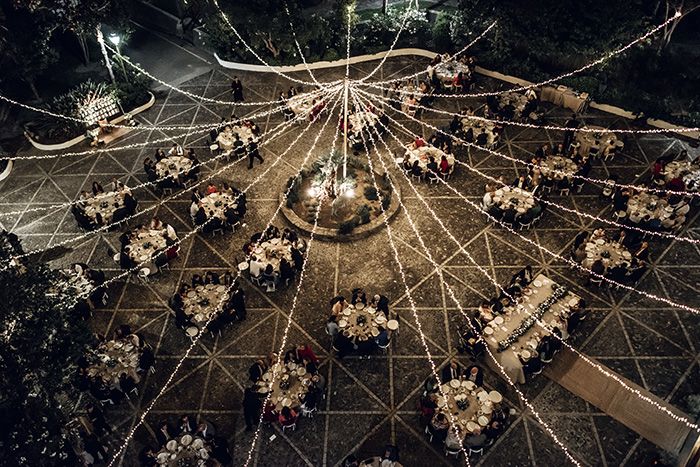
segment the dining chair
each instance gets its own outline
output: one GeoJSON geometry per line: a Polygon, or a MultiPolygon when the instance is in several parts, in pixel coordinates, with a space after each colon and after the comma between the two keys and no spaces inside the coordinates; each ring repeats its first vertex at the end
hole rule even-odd
{"type": "Polygon", "coordinates": [[[445,447],[445,456],[454,456],[455,458],[459,457],[459,455],[461,452],[461,450],[457,449],[458,450],[451,449],[447,447],[445,447]]]}
{"type": "Polygon", "coordinates": [[[477,448],[471,447],[469,447],[469,454],[470,456],[475,455],[482,455],[484,451],[484,448],[482,447],[477,448]]]}
{"type": "Polygon", "coordinates": [[[141,268],[138,272],[137,276],[139,280],[143,283],[148,283],[149,281],[149,276],[151,272],[149,268],[141,268]]]}
{"type": "Polygon", "coordinates": [[[283,433],[286,432],[287,429],[291,429],[291,431],[295,431],[296,427],[296,421],[290,424],[284,424],[282,425],[283,433]]]}

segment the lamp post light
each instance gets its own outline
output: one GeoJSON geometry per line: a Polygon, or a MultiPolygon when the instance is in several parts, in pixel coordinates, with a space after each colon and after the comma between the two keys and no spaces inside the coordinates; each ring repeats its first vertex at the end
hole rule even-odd
{"type": "Polygon", "coordinates": [[[119,60],[124,76],[126,82],[129,81],[126,69],[124,63],[123,59],[122,59],[120,50],[119,45],[121,41],[121,37],[115,33],[110,33],[109,38],[110,42],[115,46],[119,60]]]}

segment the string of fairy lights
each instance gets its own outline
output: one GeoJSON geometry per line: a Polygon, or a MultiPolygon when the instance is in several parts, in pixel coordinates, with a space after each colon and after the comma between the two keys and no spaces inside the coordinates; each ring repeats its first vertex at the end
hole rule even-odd
{"type": "MultiPolygon", "coordinates": [[[[148,405],[139,418],[139,421],[132,427],[123,443],[119,447],[117,452],[112,458],[108,466],[111,467],[121,454],[126,448],[138,429],[145,421],[148,414],[153,408],[158,399],[166,392],[179,369],[187,358],[198,341],[213,318],[213,313],[207,321],[205,326],[194,339],[181,359],[180,359],[154,399],[148,405]]],[[[336,98],[322,129],[318,133],[311,148],[309,150],[304,162],[310,158],[320,137],[331,118],[340,99],[340,94],[336,98]]],[[[274,221],[294,186],[293,182],[287,189],[279,204],[262,232],[267,231],[274,221]]],[[[312,242],[310,240],[307,244],[303,265],[295,297],[297,296],[301,288],[303,275],[308,263],[308,256],[312,242]]],[[[276,160],[279,161],[288,153],[308,130],[312,128],[312,124],[308,124],[305,129],[301,131],[297,137],[276,160]]],[[[243,192],[247,190],[252,186],[263,178],[274,166],[270,166],[267,171],[260,174],[243,192]]],[[[296,181],[305,164],[302,164],[294,177],[296,181]]],[[[262,237],[257,241],[256,245],[260,245],[262,242],[262,237]]],[[[237,273],[237,279],[240,278],[241,272],[240,269],[237,273]]],[[[245,259],[250,260],[250,252],[245,259]]]]}
{"type": "MultiPolygon", "coordinates": [[[[531,240],[521,234],[500,220],[495,218],[480,206],[467,198],[460,192],[449,185],[446,185],[461,198],[484,214],[491,220],[528,242],[557,259],[564,261],[587,274],[591,275],[613,285],[653,299],[667,304],[673,307],[700,314],[700,310],[686,305],[677,303],[671,300],[641,291],[637,288],[613,280],[591,270],[570,259],[561,256],[549,250],[538,243],[531,240]]],[[[387,115],[387,116],[393,124],[398,122],[387,115]]],[[[398,111],[407,117],[411,118],[408,114],[398,111]]],[[[399,142],[401,140],[396,137],[399,142]]]]}
{"type": "MultiPolygon", "coordinates": [[[[541,417],[537,411],[515,384],[502,366],[494,357],[490,349],[486,346],[490,357],[496,364],[503,377],[515,391],[555,443],[561,448],[569,460],[576,465],[581,465],[573,457],[566,447],[558,438],[552,429],[541,417]]],[[[464,312],[451,287],[444,279],[441,266],[434,260],[431,254],[403,202],[399,200],[400,205],[406,214],[407,219],[428,260],[433,266],[436,273],[467,322],[471,325],[468,315],[464,312]]],[[[471,256],[460,242],[451,234],[442,221],[422,195],[418,191],[406,174],[401,171],[404,177],[408,179],[409,185],[417,198],[421,201],[426,209],[457,245],[460,250],[479,268],[483,269],[471,256]]],[[[374,150],[391,186],[395,192],[396,187],[385,163],[371,136],[372,130],[370,129],[369,133],[374,150]]],[[[374,128],[378,138],[384,145],[386,150],[390,152],[388,147],[376,128],[374,128]]],[[[374,174],[371,158],[368,153],[367,158],[371,173],[374,174]]],[[[361,108],[367,109],[366,105],[360,104],[361,108]]],[[[419,324],[418,329],[422,335],[422,330],[419,324]]],[[[354,98],[359,100],[358,95],[354,94],[354,98]]],[[[414,317],[418,320],[417,313],[414,317]]],[[[468,460],[466,453],[464,457],[468,460]]],[[[395,261],[399,261],[397,256],[395,261]]]]}
{"type": "MultiPolygon", "coordinates": [[[[680,416],[647,396],[637,389],[630,386],[622,379],[609,371],[603,366],[594,362],[589,358],[583,354],[562,338],[551,332],[551,327],[537,318],[536,322],[548,331],[584,361],[606,376],[612,378],[626,390],[646,402],[662,411],[667,415],[675,420],[683,423],[690,428],[696,431],[700,430],[699,426],[685,417],[680,416]]],[[[442,221],[439,217],[416,189],[411,179],[403,172],[403,171],[396,169],[402,174],[409,184],[417,198],[422,201],[426,209],[438,223],[442,229],[453,241],[467,257],[490,281],[497,289],[507,295],[513,303],[518,303],[483,267],[478,264],[468,252],[450,232],[444,225],[442,221]]],[[[395,135],[385,125],[383,128],[388,131],[399,144],[402,144],[401,140],[395,135]]],[[[518,304],[518,309],[532,316],[532,313],[520,304],[518,304]]],[[[390,153],[390,149],[382,139],[387,151],[390,153]]],[[[440,179],[442,183],[449,187],[448,183],[444,180],[440,179]]],[[[469,316],[464,316],[471,327],[469,316]]],[[[385,172],[388,173],[388,168],[382,163],[385,172]]],[[[483,335],[479,337],[483,340],[483,335]]],[[[475,331],[478,336],[480,333],[475,331]]],[[[490,348],[486,345],[487,350],[490,348]]],[[[382,160],[378,153],[378,157],[382,160]]],[[[442,282],[447,286],[446,282],[442,282]]],[[[395,124],[399,123],[394,121],[395,124]]]]}
{"type": "MultiPolygon", "coordinates": [[[[131,220],[148,212],[154,211],[167,202],[181,196],[189,191],[210,180],[227,170],[237,163],[245,159],[239,159],[231,163],[226,164],[206,177],[198,181],[191,187],[173,194],[160,200],[158,203],[137,212],[116,223],[108,223],[96,229],[89,231],[77,236],[70,237],[63,241],[53,244],[49,248],[55,248],[76,242],[96,234],[106,231],[115,226],[131,220]]],[[[12,260],[19,260],[29,256],[44,252],[47,248],[37,248],[28,251],[20,255],[16,255],[11,259],[7,260],[4,265],[0,270],[5,270],[11,267],[12,260]]],[[[282,156],[278,156],[273,164],[266,169],[263,174],[267,173],[280,161],[282,156]]],[[[279,126],[288,127],[292,125],[293,121],[281,123],[279,126]]],[[[261,143],[261,147],[271,142],[275,138],[271,138],[261,143]]],[[[297,136],[296,142],[302,136],[297,136]]]]}
{"type": "MultiPolygon", "coordinates": [[[[687,237],[678,236],[670,233],[650,230],[631,225],[625,225],[615,221],[579,211],[545,199],[537,195],[533,194],[534,199],[544,204],[553,206],[559,209],[570,213],[574,213],[581,216],[621,228],[637,231],[645,235],[662,237],[689,243],[694,244],[700,244],[700,240],[687,237]]],[[[467,147],[479,150],[484,150],[483,147],[467,141],[426,122],[420,120],[402,111],[400,113],[406,117],[442,135],[446,136],[467,147]]],[[[495,183],[501,186],[508,186],[508,184],[496,178],[485,173],[465,162],[455,159],[455,163],[466,168],[495,183]]],[[[413,132],[394,120],[393,120],[404,132],[413,137],[413,132]]],[[[374,95],[361,91],[357,91],[366,96],[372,96],[374,95]]],[[[502,155],[502,153],[489,150],[489,153],[502,155]]],[[[690,194],[694,192],[683,192],[690,194]]]]}
{"type": "MultiPolygon", "coordinates": [[[[367,159],[374,190],[375,190],[378,196],[382,219],[389,242],[402,282],[406,296],[409,301],[411,311],[413,315],[423,348],[426,354],[432,375],[436,381],[440,380],[437,368],[426,340],[411,291],[407,281],[403,265],[399,257],[397,249],[393,239],[392,232],[389,222],[389,217],[384,206],[384,195],[377,182],[371,158],[369,154],[369,146],[362,131],[360,134],[364,147],[367,148],[367,159]]],[[[448,415],[450,422],[450,426],[457,439],[461,439],[461,431],[453,413],[448,410],[448,415]]],[[[464,445],[460,445],[460,449],[464,456],[466,464],[469,466],[469,455],[464,445]]],[[[438,391],[445,401],[448,397],[441,385],[437,385],[438,391]]],[[[369,138],[376,152],[376,146],[371,132],[368,133],[369,138]]],[[[365,114],[361,114],[361,119],[365,125],[369,125],[365,114]]],[[[396,196],[401,207],[404,207],[404,211],[408,214],[401,200],[396,196]]],[[[393,197],[396,191],[395,187],[388,196],[393,197]]],[[[354,93],[350,96],[357,102],[357,97],[354,93]]]]}
{"type": "MultiPolygon", "coordinates": [[[[156,186],[160,183],[174,176],[180,176],[194,169],[208,166],[215,162],[231,157],[225,151],[205,161],[197,163],[186,169],[182,168],[151,181],[144,182],[134,186],[129,187],[132,191],[137,189],[156,186]]],[[[19,215],[34,212],[38,212],[55,209],[71,207],[82,202],[78,199],[73,201],[57,204],[53,204],[45,206],[40,206],[23,210],[0,212],[0,216],[6,216],[19,215]]],[[[288,122],[284,122],[278,125],[278,127],[283,126],[287,129],[293,125],[287,123],[296,123],[308,117],[311,109],[308,109],[301,113],[288,122]]],[[[104,193],[93,196],[93,199],[100,199],[110,197],[112,193],[104,193]]],[[[335,87],[326,92],[324,99],[333,92],[340,88],[335,87]]],[[[167,139],[152,141],[152,143],[159,141],[172,141],[171,137],[167,139]]],[[[174,138],[185,136],[186,134],[175,136],[174,138]]],[[[265,135],[263,134],[259,139],[263,139],[265,135]]]]}
{"type": "MultiPolygon", "coordinates": [[[[367,110],[377,99],[381,100],[380,107],[386,102],[393,101],[401,103],[399,100],[378,96],[362,89],[364,87],[382,90],[390,90],[384,85],[415,78],[427,70],[399,78],[371,83],[367,81],[381,69],[396,45],[400,36],[406,25],[411,9],[407,8],[400,27],[389,49],[374,69],[362,78],[357,80],[349,80],[350,46],[350,11],[348,11],[348,23],[346,77],[345,84],[340,84],[341,80],[324,83],[319,82],[309,67],[295,33],[288,7],[285,1],[285,8],[289,18],[296,48],[313,82],[296,79],[278,70],[263,60],[245,41],[219,6],[218,1],[214,1],[217,12],[235,35],[240,43],[257,59],[270,70],[279,76],[296,83],[319,87],[309,95],[321,95],[325,99],[333,100],[332,108],[328,112],[328,117],[317,134],[292,183],[287,189],[281,201],[265,229],[269,228],[285,202],[305,165],[312,155],[322,134],[331,120],[343,94],[340,90],[344,87],[348,90],[357,107],[367,110]]],[[[623,288],[680,309],[700,314],[700,310],[648,293],[604,277],[567,258],[563,257],[523,235],[508,225],[490,215],[486,210],[472,201],[441,178],[437,177],[439,181],[470,206],[483,214],[497,225],[556,259],[568,263],[573,267],[598,278],[619,288],[623,288]]],[[[524,91],[552,83],[585,71],[621,54],[650,37],[679,18],[680,12],[676,14],[638,38],[627,44],[603,55],[597,59],[575,70],[541,82],[496,92],[461,94],[432,94],[431,97],[459,98],[496,96],[503,93],[524,91]]],[[[367,158],[374,187],[379,195],[383,222],[398,270],[420,338],[430,365],[432,375],[439,380],[436,366],[427,343],[418,314],[416,305],[411,293],[404,268],[394,241],[388,216],[382,202],[382,192],[378,187],[369,147],[361,131],[362,142],[367,150],[367,158]]],[[[96,149],[83,152],[9,158],[13,160],[51,158],[99,154],[103,152],[116,151],[141,147],[171,140],[178,137],[208,131],[226,124],[216,124],[157,126],[143,126],[138,128],[164,131],[184,128],[188,128],[187,133],[164,139],[106,149],[96,149]]],[[[154,398],[142,413],[109,463],[110,467],[119,459],[140,426],[145,422],[147,414],[152,410],[158,400],[169,388],[176,374],[191,353],[213,318],[213,313],[192,341],[190,345],[154,398]]],[[[662,411],[667,415],[700,433],[700,427],[686,418],[673,413],[667,408],[651,399],[640,391],[627,385],[622,379],[602,366],[592,361],[554,333],[552,334],[581,359],[615,381],[632,394],[662,411]]],[[[451,298],[479,340],[485,344],[484,336],[474,328],[450,284],[444,279],[442,268],[434,259],[426,245],[412,217],[401,200],[397,201],[406,214],[409,223],[422,249],[451,298]]],[[[291,305],[276,362],[280,363],[283,350],[286,344],[298,298],[302,290],[311,247],[319,222],[319,216],[323,199],[321,195],[315,215],[313,227],[304,257],[304,261],[291,305]]],[[[543,419],[491,353],[488,345],[483,345],[498,367],[503,376],[538,422],[571,462],[577,466],[581,465],[543,419]]],[[[497,289],[507,293],[487,271],[481,266],[476,261],[447,228],[404,171],[398,170],[404,177],[414,193],[441,228],[459,248],[461,253],[465,255],[490,281],[497,289]]],[[[256,102],[243,103],[213,99],[198,95],[171,85],[159,79],[121,55],[118,51],[106,46],[111,51],[136,71],[173,90],[189,97],[199,102],[203,101],[221,104],[229,104],[255,106],[278,104],[278,101],[256,102]]],[[[700,243],[700,240],[663,233],[649,231],[637,227],[624,225],[545,200],[535,198],[540,201],[571,213],[576,213],[584,217],[620,227],[636,230],[645,234],[655,235],[694,244],[700,243]]],[[[131,216],[127,220],[153,210],[233,167],[239,160],[225,165],[191,187],[164,199],[152,206],[131,216]]],[[[376,132],[377,140],[382,143],[388,154],[392,154],[389,147],[380,134],[377,128],[369,125],[369,141],[382,167],[391,186],[395,189],[395,185],[372,133],[376,132]]],[[[242,196],[274,168],[312,126],[311,121],[265,171],[261,172],[238,196],[242,196]]],[[[492,154],[532,167],[531,163],[524,162],[493,150],[466,142],[431,125],[416,119],[400,110],[396,110],[401,114],[441,133],[466,146],[484,150],[492,154]]],[[[687,133],[698,131],[698,128],[672,128],[670,129],[638,130],[627,129],[619,130],[608,130],[612,133],[649,134],[674,132],[687,133]]],[[[85,123],[85,121],[69,116],[57,114],[48,110],[26,105],[0,95],[0,100],[57,118],[85,123]]],[[[694,192],[664,190],[633,185],[616,184],[614,186],[654,192],[678,194],[691,197],[700,195],[694,192]]],[[[498,123],[534,129],[556,131],[568,131],[569,129],[551,125],[538,125],[521,122],[502,122],[498,123]]],[[[274,134],[260,145],[262,146],[278,137],[287,128],[306,115],[298,115],[292,120],[281,124],[269,132],[274,134]],[[283,129],[275,133],[278,128],[283,129]]],[[[247,455],[246,466],[251,462],[254,450],[262,428],[262,413],[247,455]]],[[[112,227],[112,223],[95,230],[53,245],[51,248],[74,242],[112,227]]],[[[494,22],[469,44],[447,60],[453,60],[486,35],[496,26],[494,22]]],[[[135,267],[125,271],[105,282],[102,287],[128,276],[151,260],[145,260],[135,267]]],[[[418,105],[418,107],[430,111],[487,122],[496,122],[486,118],[471,116],[467,117],[462,115],[425,107],[418,105]]],[[[201,231],[211,218],[203,224],[196,226],[175,242],[177,246],[190,237],[201,231]]],[[[574,175],[556,169],[552,171],[593,183],[606,185],[608,181],[574,175]]],[[[460,165],[492,181],[505,184],[462,161],[455,161],[460,165]]],[[[71,206],[76,202],[58,204],[36,208],[31,208],[31,212],[71,206]]],[[[393,133],[389,127],[380,121],[379,123],[401,146],[405,147],[400,138],[393,133]]],[[[14,258],[18,259],[46,251],[46,249],[35,249],[14,258]]],[[[414,134],[399,122],[387,115],[390,121],[408,134],[414,134]]],[[[460,437],[460,430],[450,412],[451,426],[457,436],[460,437]]],[[[138,185],[133,189],[154,185],[167,177],[138,185]]],[[[262,116],[279,112],[283,106],[255,115],[262,116]]],[[[536,324],[551,333],[551,327],[535,318],[536,324]]],[[[222,154],[198,165],[205,165],[221,158],[222,154]]],[[[240,269],[235,280],[229,287],[228,292],[236,284],[241,275],[240,269]]],[[[462,445],[466,465],[470,465],[468,454],[462,445]]],[[[273,368],[272,382],[274,382],[279,370],[273,368]]],[[[575,131],[591,132],[600,130],[583,128],[575,131]]],[[[337,128],[333,143],[334,147],[340,133],[337,128]]],[[[0,213],[4,215],[19,214],[29,211],[19,211],[15,213],[0,213]]],[[[263,407],[266,405],[271,395],[268,391],[263,407]]],[[[519,305],[519,309],[523,310],[532,316],[527,309],[519,305]]],[[[442,388],[439,384],[438,389],[445,398],[442,388]]],[[[127,127],[127,125],[109,125],[115,127],[127,127]]],[[[416,91],[414,95],[426,95],[416,91]]],[[[325,106],[322,111],[328,110],[325,106]]],[[[393,165],[390,160],[389,166],[393,165]]]]}

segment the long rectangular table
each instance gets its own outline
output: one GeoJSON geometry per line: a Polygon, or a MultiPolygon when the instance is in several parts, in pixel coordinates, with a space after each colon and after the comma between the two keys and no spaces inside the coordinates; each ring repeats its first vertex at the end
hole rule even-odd
{"type": "MultiPolygon", "coordinates": [[[[515,306],[506,307],[502,314],[494,318],[487,327],[493,329],[493,333],[484,336],[488,346],[497,361],[504,369],[512,381],[524,384],[526,380],[522,363],[518,355],[524,350],[533,353],[540,341],[548,332],[536,323],[535,323],[511,345],[504,350],[499,350],[499,343],[510,336],[537,308],[541,304],[551,296],[557,284],[542,274],[539,274],[525,290],[523,296],[523,305],[526,309],[519,312],[515,306]],[[499,316],[504,321],[499,324],[495,323],[499,316]]],[[[554,303],[541,317],[541,321],[560,328],[564,331],[566,330],[566,319],[562,311],[566,312],[572,304],[577,303],[580,298],[568,290],[567,293],[554,303]]],[[[490,357],[486,359],[489,365],[497,374],[502,375],[496,364],[490,357]]]]}

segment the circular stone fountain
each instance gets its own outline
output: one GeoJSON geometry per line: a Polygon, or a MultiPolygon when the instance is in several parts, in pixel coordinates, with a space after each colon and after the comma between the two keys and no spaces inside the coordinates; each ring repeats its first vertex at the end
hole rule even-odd
{"type": "Polygon", "coordinates": [[[315,216],[320,202],[321,207],[314,237],[327,240],[348,241],[363,238],[384,227],[383,205],[388,219],[394,216],[398,210],[400,193],[397,186],[394,190],[384,175],[375,171],[373,177],[368,164],[356,156],[348,156],[347,165],[347,175],[343,177],[344,155],[335,151],[318,159],[309,167],[303,169],[298,177],[290,178],[280,196],[280,201],[284,201],[284,193],[292,186],[281,210],[286,219],[299,230],[309,233],[313,230],[315,216]],[[375,187],[374,180],[380,192],[375,187]]]}

